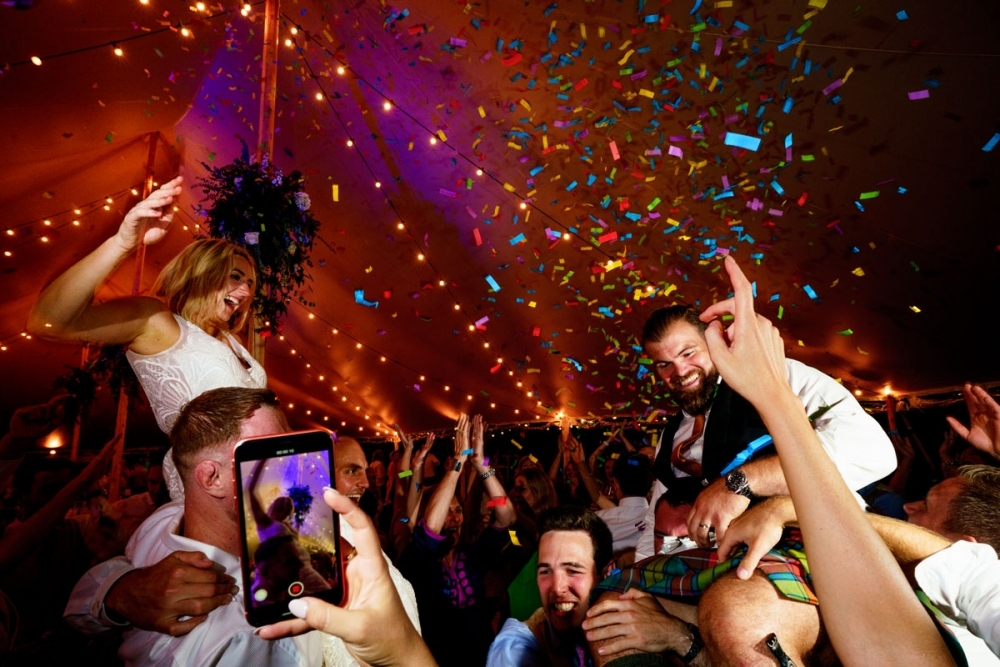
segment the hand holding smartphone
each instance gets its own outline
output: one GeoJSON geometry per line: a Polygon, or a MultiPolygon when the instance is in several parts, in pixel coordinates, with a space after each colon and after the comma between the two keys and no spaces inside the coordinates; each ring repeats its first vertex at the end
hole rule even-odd
{"type": "Polygon", "coordinates": [[[316,597],[333,604],[339,604],[343,597],[343,576],[339,518],[323,500],[323,488],[334,486],[334,464],[331,434],[316,430],[245,439],[237,444],[234,450],[234,475],[240,528],[244,605],[248,622],[256,627],[292,618],[287,602],[305,596],[316,597]]]}

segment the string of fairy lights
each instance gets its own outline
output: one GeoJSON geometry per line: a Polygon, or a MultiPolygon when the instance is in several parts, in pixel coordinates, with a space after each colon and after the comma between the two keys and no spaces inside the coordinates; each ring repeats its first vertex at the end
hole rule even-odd
{"type": "MultiPolygon", "coordinates": [[[[405,231],[418,250],[418,260],[425,262],[438,277],[438,286],[445,288],[454,303],[454,309],[462,313],[468,321],[469,332],[478,332],[485,339],[486,327],[482,325],[482,320],[476,320],[465,311],[452,291],[447,280],[440,277],[441,273],[428,257],[427,249],[422,247],[418,234],[414,234],[397,209],[391,198],[385,195],[385,200],[399,219],[398,228],[405,231]]],[[[576,231],[566,227],[545,211],[535,206],[530,198],[531,192],[526,196],[519,195],[515,188],[504,183],[493,174],[478,167],[476,171],[477,176],[486,175],[493,181],[520,200],[520,208],[524,211],[529,205],[543,215],[555,226],[560,227],[563,231],[560,237],[568,240],[573,234],[589,245],[590,241],[579,235],[576,231]]],[[[112,47],[118,56],[122,55],[121,44],[130,40],[162,33],[170,29],[178,31],[185,37],[190,36],[190,31],[181,21],[177,25],[141,35],[135,35],[126,40],[115,40],[68,52],[48,56],[43,60],[51,60],[55,58],[105,47],[112,47]]],[[[388,98],[376,87],[341,62],[337,73],[342,74],[349,71],[362,83],[383,97],[385,110],[398,109],[408,118],[428,133],[432,146],[438,142],[438,136],[419,121],[410,113],[388,98]]],[[[316,96],[327,100],[334,114],[348,138],[346,143],[348,147],[354,146],[355,142],[337,109],[332,105],[331,98],[322,87],[322,82],[304,56],[303,49],[297,49],[310,73],[311,78],[321,86],[321,93],[316,96]]],[[[286,28],[294,36],[302,33],[319,46],[318,39],[301,31],[297,24],[288,27],[292,22],[288,15],[283,15],[286,28]]],[[[374,181],[376,188],[381,188],[381,183],[377,178],[369,162],[361,151],[355,151],[374,181]]],[[[500,370],[506,370],[509,377],[515,376],[515,371],[504,363],[503,358],[496,358],[496,364],[490,369],[494,373],[500,370]]],[[[457,148],[441,141],[469,164],[475,166],[475,161],[457,148]]],[[[374,347],[355,340],[357,346],[366,347],[384,360],[388,358],[374,347]]],[[[210,20],[230,14],[226,10],[206,17],[200,20],[210,20]]],[[[252,8],[250,4],[245,4],[240,11],[243,16],[249,16],[252,8]]],[[[206,8],[202,2],[191,7],[192,11],[205,12],[206,8]]],[[[536,406],[551,413],[555,408],[543,406],[543,402],[539,400],[536,406]]],[[[524,382],[519,376],[514,379],[518,389],[522,389],[524,382]]],[[[483,349],[490,349],[492,343],[488,340],[484,340],[483,349]]],[[[329,50],[322,47],[327,56],[336,57],[329,50]]],[[[520,410],[511,406],[503,406],[512,410],[517,414],[520,410]]],[[[19,335],[26,339],[30,339],[30,334],[23,333],[19,335]]],[[[533,391],[527,391],[526,395],[530,398],[534,396],[533,391]]],[[[288,38],[285,45],[290,46],[295,44],[288,38]]],[[[411,369],[422,378],[426,377],[415,369],[411,369]]],[[[10,340],[2,343],[13,342],[18,336],[14,335],[10,340]]],[[[599,250],[611,262],[611,256],[599,250]]],[[[495,401],[491,401],[491,409],[496,407],[495,401]]],[[[6,256],[10,257],[13,253],[8,249],[6,256]]],[[[316,314],[309,312],[309,317],[314,318],[316,314]]],[[[398,364],[405,367],[400,361],[392,360],[398,364]]],[[[11,64],[23,65],[26,61],[11,64]]],[[[442,383],[449,391],[450,387],[442,383]]],[[[467,394],[470,398],[473,394],[467,394]]],[[[324,243],[329,244],[321,238],[324,243]]]]}
{"type": "MultiPolygon", "coordinates": [[[[562,232],[558,236],[563,240],[579,239],[591,250],[595,250],[612,262],[614,258],[572,227],[566,226],[533,200],[534,190],[522,194],[445,138],[443,130],[433,130],[360,74],[283,12],[282,20],[291,37],[285,41],[286,46],[294,48],[319,91],[316,95],[317,100],[325,100],[347,138],[345,144],[350,149],[356,144],[348,126],[332,101],[340,96],[329,95],[321,75],[315,71],[308,59],[305,46],[298,46],[292,38],[301,38],[321,49],[324,54],[337,62],[337,75],[349,74],[382,98],[384,111],[397,110],[425,133],[431,145],[443,144],[473,169],[477,177],[485,177],[509,196],[516,199],[516,206],[527,211],[526,218],[533,211],[562,232]]],[[[18,239],[16,243],[5,248],[3,256],[10,259],[24,246],[33,242],[50,243],[50,233],[70,227],[80,227],[84,218],[102,210],[111,212],[113,203],[130,195],[138,195],[138,189],[127,188],[74,208],[57,212],[45,217],[15,225],[5,230],[5,237],[18,239]],[[33,235],[40,224],[40,236],[33,235]]],[[[33,56],[27,60],[9,63],[9,67],[31,64],[38,66],[50,60],[104,48],[111,48],[116,56],[124,56],[123,44],[171,31],[186,37],[192,37],[192,28],[199,23],[231,15],[232,11],[221,9],[212,15],[204,3],[198,2],[190,7],[197,17],[188,23],[180,20],[166,27],[69,51],[43,56],[33,56]]],[[[357,150],[356,154],[398,219],[398,229],[406,231],[421,260],[439,277],[438,286],[444,288],[454,302],[454,310],[462,314],[469,323],[469,330],[480,335],[483,340],[483,350],[492,348],[484,327],[465,310],[421,243],[420,234],[412,232],[412,225],[403,218],[392,199],[382,187],[382,183],[363,151],[357,150]]],[[[376,348],[300,304],[308,320],[318,320],[334,333],[352,341],[357,349],[364,349],[378,357],[382,363],[393,363],[426,382],[426,374],[397,359],[389,357],[376,348]]],[[[617,419],[637,419],[636,414],[609,418],[593,417],[580,421],[594,426],[615,425],[617,419]]],[[[31,340],[31,334],[20,332],[0,341],[0,351],[6,351],[16,340],[31,340]]],[[[333,392],[341,393],[341,403],[347,402],[354,412],[361,413],[364,408],[359,402],[349,398],[333,384],[333,392]]],[[[523,387],[523,380],[499,357],[496,363],[515,380],[519,389],[523,387]]],[[[468,402],[476,395],[433,378],[448,392],[455,390],[456,396],[465,393],[468,402]]],[[[306,368],[312,368],[313,362],[299,354],[291,341],[285,340],[293,356],[300,358],[306,368]]],[[[255,3],[244,3],[240,9],[240,15],[249,18],[255,5],[264,4],[261,0],[255,3]]],[[[375,416],[376,430],[384,429],[391,434],[391,427],[375,416]]],[[[519,424],[521,428],[536,428],[543,424],[511,422],[510,427],[519,424]]],[[[542,406],[540,399],[535,407],[551,414],[556,408],[542,406]]],[[[527,398],[539,398],[531,391],[526,391],[527,398]]],[[[500,404],[518,414],[519,408],[500,404]]],[[[194,228],[200,230],[200,225],[192,220],[194,228]]],[[[317,376],[322,380],[328,373],[321,373],[317,376]]],[[[148,5],[150,0],[140,0],[141,4],[148,5]]],[[[491,408],[496,408],[496,402],[491,402],[491,408]]],[[[326,240],[319,237],[322,242],[330,246],[326,240]]],[[[563,417],[560,411],[555,418],[563,417]]],[[[372,417],[365,413],[365,420],[372,417]]]]}

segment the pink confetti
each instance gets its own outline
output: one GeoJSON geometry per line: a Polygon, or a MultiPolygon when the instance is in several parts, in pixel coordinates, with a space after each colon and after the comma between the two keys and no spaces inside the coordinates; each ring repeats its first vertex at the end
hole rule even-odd
{"type": "Polygon", "coordinates": [[[923,90],[909,92],[908,96],[910,100],[926,99],[929,98],[929,90],[925,89],[923,90]]]}
{"type": "Polygon", "coordinates": [[[843,85],[843,80],[837,79],[828,85],[827,87],[823,89],[823,93],[826,97],[835,90],[843,85]]]}

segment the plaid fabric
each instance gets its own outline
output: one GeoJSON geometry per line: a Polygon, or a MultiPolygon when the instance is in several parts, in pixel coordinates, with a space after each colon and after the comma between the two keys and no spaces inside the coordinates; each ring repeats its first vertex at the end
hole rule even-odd
{"type": "MultiPolygon", "coordinates": [[[[654,595],[674,597],[699,597],[711,583],[736,567],[747,550],[744,546],[732,558],[722,559],[716,549],[694,549],[671,555],[655,556],[639,562],[629,569],[615,571],[594,589],[591,599],[596,599],[604,591],[624,592],[634,587],[654,595]]],[[[763,557],[757,567],[782,594],[792,600],[818,605],[818,601],[811,589],[811,576],[799,529],[792,528],[786,530],[780,542],[763,557]]]]}

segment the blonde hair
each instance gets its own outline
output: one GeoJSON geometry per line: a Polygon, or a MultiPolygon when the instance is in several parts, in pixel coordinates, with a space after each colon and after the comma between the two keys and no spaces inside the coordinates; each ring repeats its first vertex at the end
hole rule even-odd
{"type": "MultiPolygon", "coordinates": [[[[153,294],[164,300],[170,310],[204,329],[207,321],[213,316],[216,306],[214,300],[216,292],[224,287],[227,279],[235,264],[235,257],[240,256],[247,260],[254,274],[248,278],[256,279],[256,262],[243,247],[223,239],[200,239],[190,244],[163,268],[153,287],[153,294]]],[[[245,326],[250,310],[249,304],[235,313],[229,324],[230,331],[239,332],[245,326]]]]}

